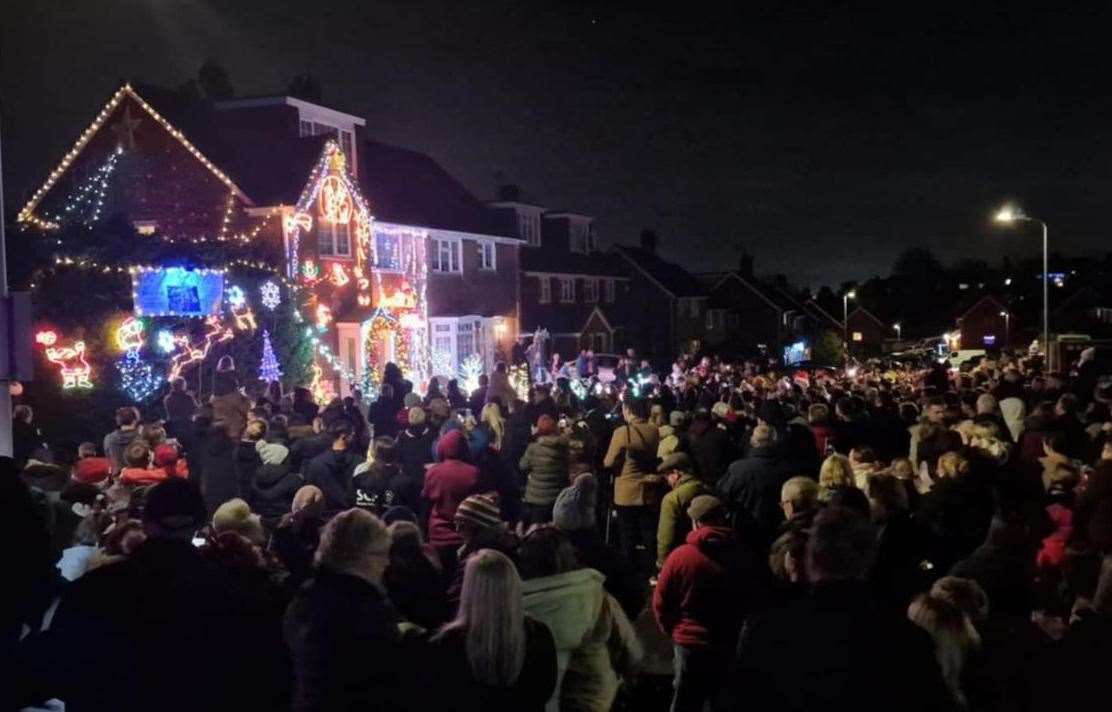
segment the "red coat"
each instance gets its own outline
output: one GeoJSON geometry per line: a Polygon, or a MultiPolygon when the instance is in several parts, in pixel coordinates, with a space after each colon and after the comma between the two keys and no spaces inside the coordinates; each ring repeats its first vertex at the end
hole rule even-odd
{"type": "Polygon", "coordinates": [[[455,512],[461,502],[469,496],[480,492],[480,472],[478,468],[464,461],[469,448],[462,432],[456,430],[445,433],[437,444],[438,463],[429,468],[426,474],[422,494],[429,506],[428,543],[437,548],[458,547],[464,542],[454,527],[455,512]]]}
{"type": "Polygon", "coordinates": [[[659,576],[653,597],[653,610],[659,627],[676,644],[691,648],[714,648],[727,649],[732,653],[738,633],[746,616],[766,601],[769,589],[767,575],[755,557],[742,546],[729,527],[701,527],[688,534],[686,542],[670,553],[659,576]]]}

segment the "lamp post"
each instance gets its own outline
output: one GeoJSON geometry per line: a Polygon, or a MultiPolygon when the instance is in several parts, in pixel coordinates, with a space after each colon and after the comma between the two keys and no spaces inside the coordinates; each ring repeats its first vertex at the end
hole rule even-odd
{"type": "Polygon", "coordinates": [[[897,341],[900,341],[902,338],[901,324],[897,322],[892,326],[896,330],[897,336],[897,341]]]}
{"type": "Polygon", "coordinates": [[[848,290],[843,296],[843,340],[845,353],[844,358],[848,364],[849,350],[848,325],[848,300],[856,298],[855,290],[848,290]]]}
{"type": "Polygon", "coordinates": [[[1048,228],[1046,222],[1026,215],[1020,208],[1013,206],[1005,206],[998,211],[994,217],[995,222],[1009,225],[1019,222],[1030,222],[1039,224],[1042,229],[1043,275],[1043,339],[1044,357],[1046,361],[1045,366],[1049,367],[1050,352],[1049,347],[1049,325],[1048,254],[1048,228]]]}
{"type": "Polygon", "coordinates": [[[1005,348],[1010,347],[1010,313],[1007,311],[1001,311],[1000,314],[1005,320],[1005,335],[1004,344],[1005,348]]]}

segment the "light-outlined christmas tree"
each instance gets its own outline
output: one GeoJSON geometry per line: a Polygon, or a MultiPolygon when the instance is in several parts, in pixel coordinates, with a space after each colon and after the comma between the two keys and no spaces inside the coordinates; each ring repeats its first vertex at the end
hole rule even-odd
{"type": "Polygon", "coordinates": [[[263,334],[263,343],[261,359],[259,369],[259,378],[267,382],[277,381],[281,379],[282,373],[280,366],[273,349],[269,332],[264,329],[263,334]]]}

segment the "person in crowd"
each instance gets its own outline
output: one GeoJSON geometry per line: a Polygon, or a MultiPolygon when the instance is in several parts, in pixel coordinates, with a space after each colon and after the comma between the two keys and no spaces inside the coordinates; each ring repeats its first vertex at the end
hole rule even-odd
{"type": "Polygon", "coordinates": [[[230,438],[234,441],[239,440],[247,423],[251,402],[241,391],[232,357],[227,355],[220,358],[213,376],[213,393],[209,401],[213,411],[213,419],[223,424],[230,438]]]}
{"type": "Polygon", "coordinates": [[[435,631],[450,619],[450,608],[439,560],[434,552],[424,545],[420,530],[414,521],[398,520],[388,525],[391,537],[390,560],[383,577],[383,584],[388,596],[403,617],[428,631],[435,631]]]}
{"type": "Polygon", "coordinates": [[[500,362],[495,365],[495,370],[491,376],[485,399],[486,403],[498,403],[507,413],[511,403],[519,398],[510,381],[507,366],[504,362],[500,362]]]}
{"type": "Polygon", "coordinates": [[[447,384],[445,396],[453,410],[468,408],[468,396],[464,394],[461,390],[457,379],[450,379],[447,384]]]}
{"type": "Polygon", "coordinates": [[[551,522],[553,505],[558,495],[569,483],[569,444],[567,438],[560,434],[555,420],[547,415],[543,415],[537,420],[535,441],[529,444],[518,465],[520,473],[527,479],[524,499],[526,524],[539,524],[551,522]]]}
{"type": "Polygon", "coordinates": [[[611,709],[622,677],[627,677],[634,672],[644,652],[630,623],[619,604],[605,591],[602,574],[593,569],[582,568],[576,559],[574,546],[563,532],[553,526],[542,526],[526,535],[519,550],[519,569],[522,573],[523,607],[526,613],[546,624],[553,635],[557,656],[557,686],[546,706],[546,711],[575,710],[603,712],[611,709]]]}
{"type": "Polygon", "coordinates": [[[502,453],[505,437],[506,424],[499,406],[493,402],[482,406],[479,427],[484,431],[490,447],[497,453],[502,453]]]}
{"type": "Polygon", "coordinates": [[[380,388],[378,397],[370,407],[368,415],[375,437],[386,437],[393,438],[397,435],[399,428],[397,420],[398,404],[393,388],[388,384],[383,384],[380,388]]]}
{"type": "Polygon", "coordinates": [[[760,538],[767,545],[783,518],[779,505],[781,488],[790,476],[790,472],[776,447],[776,432],[771,426],[761,423],[754,428],[750,437],[750,450],[747,456],[731,464],[725,476],[717,483],[717,493],[734,513],[735,523],[739,530],[749,532],[760,538]]]}
{"type": "Polygon", "coordinates": [[[834,452],[824,460],[819,470],[819,501],[828,502],[837,490],[856,486],[851,463],[848,458],[834,452]]]}
{"type": "Polygon", "coordinates": [[[127,447],[124,454],[124,465],[119,478],[122,483],[132,486],[140,486],[154,484],[164,478],[158,475],[165,475],[151,469],[151,452],[145,441],[138,439],[127,447]]]}
{"type": "Polygon", "coordinates": [[[14,407],[12,414],[12,429],[13,457],[17,467],[22,468],[35,452],[41,449],[44,444],[42,436],[37,427],[33,424],[34,412],[30,406],[23,404],[14,407]]]}
{"type": "Polygon", "coordinates": [[[659,443],[657,453],[657,458],[662,460],[679,449],[685,418],[683,411],[672,411],[669,415],[668,423],[659,426],[659,443]]]}
{"type": "Polygon", "coordinates": [[[170,391],[163,399],[162,403],[166,417],[166,427],[170,434],[177,436],[188,431],[191,422],[198,409],[198,405],[195,398],[185,389],[187,385],[185,379],[180,377],[173,379],[170,383],[170,391]]]}
{"type": "Polygon", "coordinates": [[[946,402],[942,396],[933,396],[928,401],[923,411],[921,421],[910,427],[909,458],[917,468],[921,459],[919,448],[924,438],[924,429],[933,430],[945,424],[946,402]]]}
{"type": "Polygon", "coordinates": [[[734,461],[737,450],[730,437],[726,420],[733,413],[726,403],[716,403],[709,414],[700,411],[696,412],[688,431],[688,441],[686,449],[695,461],[700,478],[712,486],[726,471],[729,465],[734,461]]]}
{"type": "Polygon", "coordinates": [[[295,683],[292,709],[299,712],[351,709],[415,709],[415,698],[419,693],[417,674],[420,665],[412,648],[403,637],[398,614],[384,595],[382,580],[389,561],[391,538],[386,526],[377,516],[360,509],[349,509],[335,515],[324,528],[315,557],[315,574],[296,594],[285,614],[285,637],[292,656],[295,683]]]}
{"type": "Polygon", "coordinates": [[[436,662],[430,666],[429,686],[436,697],[429,709],[473,710],[487,712],[541,712],[557,687],[557,657],[553,637],[546,625],[526,615],[524,611],[521,579],[513,562],[501,552],[485,549],[468,559],[465,567],[460,605],[455,618],[441,628],[431,639],[431,649],[436,662]]]}
{"type": "Polygon", "coordinates": [[[138,435],[138,430],[140,417],[138,409],[131,407],[121,407],[116,412],[115,420],[117,428],[104,437],[103,451],[112,464],[112,473],[117,475],[125,465],[124,454],[127,448],[138,435]]]}
{"type": "Polygon", "coordinates": [[[254,477],[250,485],[247,499],[254,511],[258,512],[265,532],[271,533],[285,514],[289,512],[294,496],[304,483],[300,474],[289,467],[289,449],[280,443],[260,441],[255,446],[261,463],[255,471],[254,477]]]}
{"type": "Polygon", "coordinates": [[[737,537],[728,522],[726,504],[712,495],[699,495],[692,501],[686,513],[694,525],[684,544],[670,553],[662,569],[653,594],[653,612],[658,626],[673,642],[674,692],[671,709],[676,712],[699,711],[716,696],[725,679],[738,634],[747,617],[766,606],[769,593],[768,581],[760,566],[759,559],[737,537]]]}
{"type": "Polygon", "coordinates": [[[451,604],[457,604],[462,591],[464,564],[468,558],[483,549],[492,549],[502,553],[516,561],[519,542],[517,538],[509,529],[502,516],[500,502],[495,493],[471,495],[461,502],[455,513],[455,528],[463,542],[455,553],[459,563],[448,584],[448,598],[451,604]]]}
{"type": "Polygon", "coordinates": [[[213,532],[218,536],[228,531],[237,534],[256,546],[262,546],[265,542],[265,535],[259,515],[251,511],[249,504],[241,498],[234,498],[222,504],[212,516],[212,524],[213,532]]]}
{"type": "Polygon", "coordinates": [[[437,445],[438,462],[429,468],[425,476],[421,495],[424,503],[423,509],[427,514],[427,527],[429,542],[437,551],[446,573],[454,573],[458,548],[463,544],[463,539],[455,527],[456,510],[465,499],[474,494],[478,494],[481,482],[479,469],[467,461],[468,449],[464,434],[458,430],[451,430],[441,437],[437,445]]]}
{"type": "Polygon", "coordinates": [[[814,436],[816,450],[824,457],[831,455],[835,450],[835,430],[831,423],[830,407],[822,402],[810,405],[807,412],[808,418],[808,424],[814,436]]]}
{"type": "Polygon", "coordinates": [[[686,453],[673,453],[664,458],[658,468],[658,474],[662,475],[670,488],[669,492],[662,497],[657,533],[657,551],[656,568],[661,569],[670,552],[685,541],[692,527],[687,511],[695,497],[710,493],[710,489],[695,475],[693,463],[686,453]]]}
{"type": "Polygon", "coordinates": [[[622,415],[627,425],[615,429],[602,465],[615,471],[613,501],[617,511],[623,554],[642,572],[647,573],[650,567],[649,563],[655,550],[655,538],[658,518],[659,486],[656,458],[659,434],[658,429],[647,422],[648,406],[643,399],[630,399],[623,404],[622,415]]]}
{"type": "Polygon", "coordinates": [[[819,506],[819,485],[810,477],[796,476],[786,481],[781,488],[780,495],[780,507],[785,519],[780,528],[781,532],[791,529],[808,529],[819,506]]]}
{"type": "Polygon", "coordinates": [[[876,452],[868,444],[851,449],[849,456],[849,460],[854,479],[854,486],[863,491],[867,490],[868,480],[880,470],[876,452]]]}
{"type": "Polygon", "coordinates": [[[329,450],[315,457],[305,468],[305,481],[319,488],[324,494],[324,512],[326,519],[339,511],[349,508],[354,502],[353,471],[358,464],[358,457],[350,448],[353,435],[351,425],[344,421],[338,421],[328,429],[332,444],[329,450]]]}
{"type": "Polygon", "coordinates": [[[878,531],[877,555],[870,577],[877,595],[898,608],[903,608],[917,592],[923,591],[929,582],[928,574],[930,563],[927,559],[929,549],[925,533],[911,515],[906,489],[899,480],[889,474],[879,474],[869,478],[866,491],[869,500],[872,520],[878,531]]]}
{"type": "Polygon", "coordinates": [[[958,708],[969,709],[969,702],[963,688],[963,676],[968,660],[980,647],[980,638],[970,619],[958,608],[945,599],[923,594],[913,600],[908,609],[908,619],[931,635],[935,646],[935,655],[944,680],[958,708]]]}
{"type": "Polygon", "coordinates": [[[371,461],[357,466],[354,478],[355,506],[366,509],[380,516],[390,507],[401,506],[415,510],[419,508],[422,482],[406,474],[398,463],[398,451],[395,441],[388,437],[377,437],[372,444],[371,461]]]}
{"type": "Polygon", "coordinates": [[[259,443],[263,442],[266,435],[267,425],[264,420],[250,420],[245,427],[236,447],[235,456],[236,486],[237,494],[242,497],[250,497],[251,485],[262,462],[256,447],[259,443]]]}
{"type": "Polygon", "coordinates": [[[409,479],[418,482],[424,482],[426,469],[433,461],[433,443],[437,435],[427,424],[425,410],[419,406],[413,406],[408,411],[407,419],[408,425],[397,437],[398,460],[403,471],[409,479]]]}
{"type": "Polygon", "coordinates": [[[479,375],[477,381],[477,387],[469,394],[467,406],[473,414],[477,414],[482,413],[487,402],[487,397],[490,384],[490,377],[485,373],[479,375]]]}
{"type": "Polygon", "coordinates": [[[313,557],[319,543],[321,531],[324,525],[324,493],[314,485],[303,485],[296,492],[290,506],[290,511],[282,517],[272,535],[269,548],[271,553],[278,559],[289,574],[290,582],[295,586],[309,577],[313,563],[313,557]]]}
{"type": "Polygon", "coordinates": [[[807,545],[806,564],[811,590],[804,596],[749,623],[741,639],[728,691],[724,694],[719,707],[726,710],[761,709],[815,710],[822,709],[848,709],[882,712],[896,709],[929,711],[953,709],[952,698],[940,672],[929,636],[909,622],[904,613],[878,603],[865,583],[876,551],[876,532],[867,519],[851,511],[829,507],[816,515],[807,545]]]}

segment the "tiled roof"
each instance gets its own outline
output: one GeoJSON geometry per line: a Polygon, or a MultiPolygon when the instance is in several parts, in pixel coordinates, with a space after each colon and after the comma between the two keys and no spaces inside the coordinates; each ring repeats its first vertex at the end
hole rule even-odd
{"type": "Polygon", "coordinates": [[[654,252],[638,247],[619,246],[613,248],[616,253],[623,256],[664,289],[676,297],[689,297],[706,296],[706,291],[703,286],[696,278],[681,267],[673,263],[665,261],[654,252]]]}

